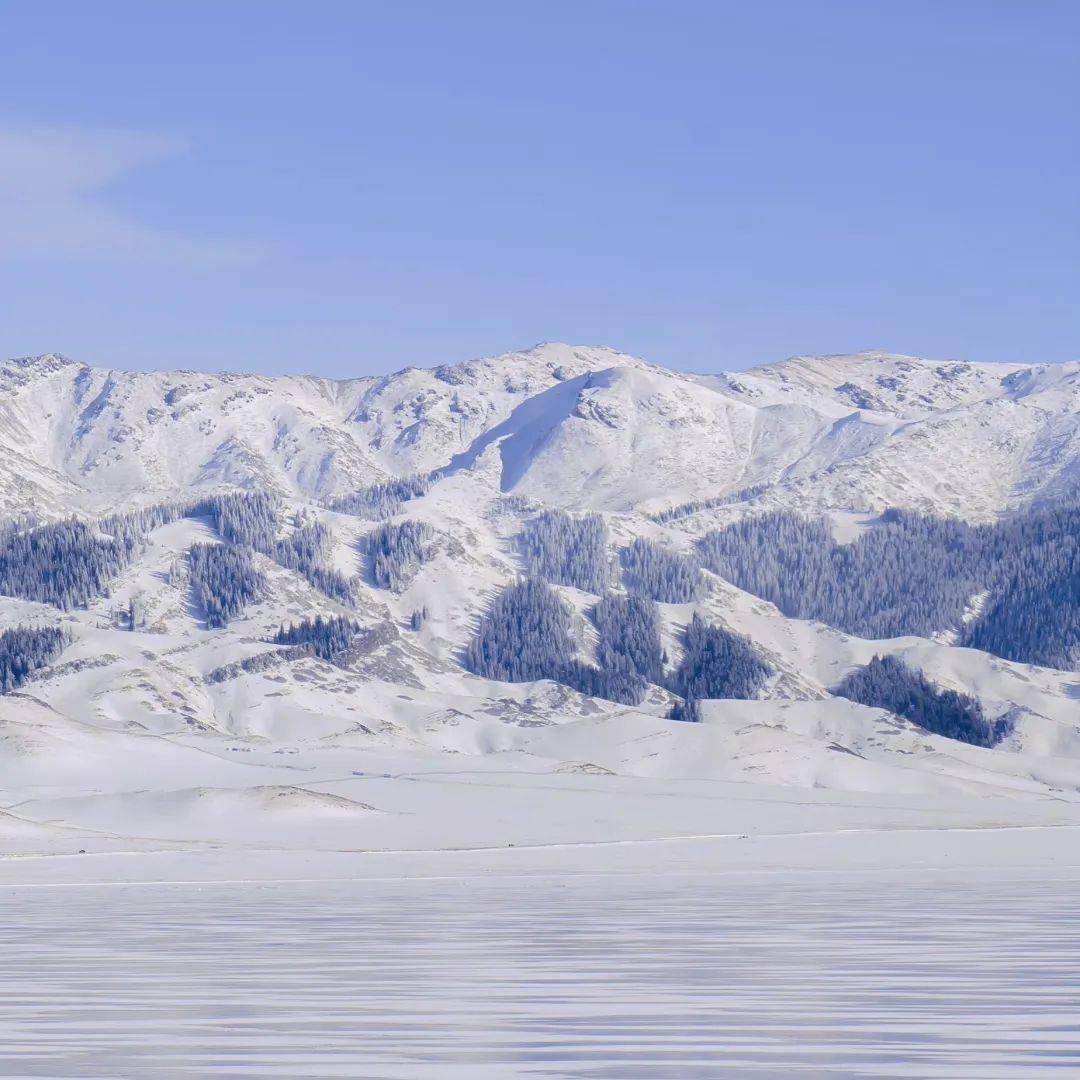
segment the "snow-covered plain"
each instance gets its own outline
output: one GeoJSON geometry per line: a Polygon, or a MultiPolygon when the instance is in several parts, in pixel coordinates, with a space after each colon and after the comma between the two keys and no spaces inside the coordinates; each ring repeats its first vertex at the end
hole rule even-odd
{"type": "MultiPolygon", "coordinates": [[[[1080,674],[1018,664],[953,644],[955,632],[871,642],[793,618],[712,575],[698,604],[660,604],[665,649],[673,663],[693,611],[750,636],[776,670],[757,701],[706,701],[699,726],[666,719],[671,696],[655,687],[638,708],[592,699],[550,682],[499,684],[464,673],[459,658],[490,598],[522,570],[513,537],[545,505],[602,512],[614,547],[640,535],[684,551],[709,528],[765,506],[827,513],[844,543],[889,505],[978,519],[1076,494],[1080,475],[1080,367],[937,363],[876,353],[810,358],[712,378],[675,373],[607,349],[546,345],[523,353],[357,381],[100,371],[54,356],[0,364],[0,506],[5,516],[94,514],[237,487],[273,490],[290,520],[314,514],[334,531],[333,566],[358,577],[367,646],[343,668],[308,657],[207,681],[210,671],[279,650],[267,640],[282,623],[345,610],[261,555],[270,595],[224,629],[207,630],[183,572],[189,545],[217,538],[209,520],[185,519],[160,527],[105,597],[71,613],[0,597],[0,626],[61,622],[75,638],[55,665],[0,701],[0,964],[9,976],[0,1034],[13,1075],[452,1075],[695,1076],[736,1075],[954,1076],[1073,1075],[1080,1064],[1063,997],[1078,948],[1066,901],[1080,874],[1080,674]],[[941,738],[827,692],[852,667],[885,652],[903,657],[940,685],[977,695],[991,715],[1013,716],[1016,733],[992,751],[941,738]],[[378,480],[438,469],[442,478],[401,513],[433,528],[433,556],[398,593],[374,587],[359,541],[374,524],[327,509],[332,498],[378,480]],[[116,629],[113,614],[137,596],[146,620],[137,632],[116,629]],[[310,989],[287,1007],[272,982],[310,989]],[[98,998],[81,998],[91,968],[98,998]]],[[[595,647],[586,594],[562,587],[582,659],[595,647]]]]}

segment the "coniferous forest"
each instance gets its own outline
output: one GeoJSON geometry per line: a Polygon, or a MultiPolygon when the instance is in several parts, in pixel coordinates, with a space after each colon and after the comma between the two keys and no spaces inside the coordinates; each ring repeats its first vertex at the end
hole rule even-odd
{"type": "Polygon", "coordinates": [[[1009,659],[1071,670],[1080,665],[1080,508],[1072,506],[1021,513],[990,525],[975,525],[902,511],[889,511],[851,544],[837,545],[825,523],[788,512],[771,512],[709,533],[698,546],[705,566],[734,584],[772,602],[787,616],[820,620],[854,635],[873,638],[958,631],[958,644],[984,649],[1009,659]],[[965,615],[973,598],[985,596],[981,612],[965,623],[965,615]]]}
{"type": "Polygon", "coordinates": [[[310,645],[315,655],[322,659],[329,661],[344,651],[360,631],[360,623],[347,616],[317,616],[312,619],[306,618],[295,624],[282,625],[272,639],[275,644],[288,645],[310,645]]]}
{"type": "Polygon", "coordinates": [[[21,626],[11,628],[0,632],[0,694],[6,694],[22,686],[34,671],[46,666],[56,659],[72,640],[67,630],[52,626],[41,627],[21,626]]]}
{"type": "Polygon", "coordinates": [[[464,665],[474,673],[486,678],[517,682],[556,677],[568,667],[574,657],[574,647],[569,631],[569,612],[557,595],[545,582],[527,579],[509,585],[497,595],[490,608],[481,618],[476,633],[465,650],[464,665]]]}
{"type": "Polygon", "coordinates": [[[192,546],[189,552],[190,580],[195,601],[205,613],[207,628],[222,628],[232,620],[242,615],[248,605],[259,601],[265,593],[265,580],[255,567],[249,549],[232,545],[199,543],[192,546]]]}
{"type": "Polygon", "coordinates": [[[350,607],[356,598],[353,583],[343,574],[326,566],[332,539],[328,527],[316,521],[302,522],[284,538],[278,537],[282,517],[275,499],[264,492],[220,494],[187,503],[163,504],[90,522],[74,519],[43,524],[9,525],[0,530],[0,594],[41,602],[66,610],[86,606],[90,601],[107,594],[110,582],[136,558],[152,529],[182,518],[208,518],[226,543],[265,554],[284,567],[301,573],[317,590],[350,607]]]}
{"type": "MultiPolygon", "coordinates": [[[[594,667],[576,659],[574,643],[569,629],[570,610],[547,583],[529,578],[511,585],[500,592],[480,622],[476,633],[466,648],[464,662],[467,669],[483,677],[514,682],[550,679],[588,695],[627,704],[639,704],[646,692],[647,680],[630,660],[607,667],[594,667]]],[[[612,656],[610,644],[607,655],[612,656]]]]}
{"type": "Polygon", "coordinates": [[[569,610],[550,586],[535,580],[525,580],[503,589],[483,618],[465,653],[465,666],[477,675],[514,682],[551,679],[588,695],[628,704],[640,704],[650,683],[663,685],[689,702],[705,697],[752,698],[772,671],[747,638],[707,624],[697,614],[684,634],[684,657],[676,670],[666,677],[655,604],[642,598],[605,595],[590,612],[598,633],[597,666],[578,661],[569,628],[569,610]]]}
{"type": "Polygon", "coordinates": [[[0,594],[46,603],[63,610],[81,607],[105,592],[111,580],[129,564],[138,548],[138,535],[127,528],[108,533],[82,521],[73,519],[39,526],[25,531],[9,529],[0,535],[0,594]]]}
{"type": "Polygon", "coordinates": [[[574,517],[561,510],[545,511],[527,525],[520,539],[523,556],[530,575],[553,584],[571,586],[587,592],[602,593],[608,582],[607,529],[600,514],[590,514],[574,517]]]}
{"type": "Polygon", "coordinates": [[[639,596],[624,596],[609,593],[604,595],[593,608],[591,615],[598,632],[597,663],[601,670],[612,672],[624,671],[640,676],[650,683],[661,684],[663,677],[664,659],[659,628],[659,621],[655,604],[639,596]]]}
{"type": "Polygon", "coordinates": [[[866,705],[884,709],[908,720],[929,732],[982,747],[992,747],[1012,732],[1012,724],[1006,719],[988,721],[978,700],[962,693],[937,688],[920,672],[913,669],[895,656],[874,657],[870,663],[849,673],[832,691],[835,695],[866,705]]]}
{"type": "Polygon", "coordinates": [[[430,489],[431,477],[412,476],[377,483],[336,499],[330,503],[330,508],[336,512],[370,520],[384,520],[398,514],[405,503],[426,493],[430,489]]]}
{"type": "Polygon", "coordinates": [[[309,521],[299,525],[284,539],[275,540],[266,553],[281,566],[298,572],[317,590],[347,607],[354,607],[356,596],[355,583],[339,571],[328,566],[332,539],[330,531],[322,522],[309,521]]]}
{"type": "Polygon", "coordinates": [[[669,688],[684,699],[685,705],[677,708],[674,718],[695,720],[699,718],[695,703],[706,698],[750,699],[754,697],[772,673],[772,667],[756,650],[749,638],[718,626],[707,624],[696,612],[683,635],[683,659],[668,682],[669,688]]]}
{"type": "Polygon", "coordinates": [[[430,545],[435,533],[427,523],[409,520],[398,523],[388,523],[378,526],[364,538],[363,546],[369,559],[373,580],[378,587],[400,592],[409,584],[419,567],[430,557],[430,545]]]}
{"type": "Polygon", "coordinates": [[[700,569],[694,560],[644,539],[638,537],[621,553],[628,587],[657,602],[678,604],[691,602],[700,595],[700,569]]]}
{"type": "MultiPolygon", "coordinates": [[[[837,544],[825,522],[786,512],[767,513],[712,531],[697,544],[700,565],[774,603],[788,616],[817,619],[852,634],[871,638],[953,631],[957,642],[1011,659],[1068,669],[1080,666],[1080,508],[1068,506],[1019,514],[986,526],[889,510],[849,544],[837,544]]],[[[612,575],[607,529],[601,515],[546,511],[528,522],[518,542],[531,577],[505,589],[485,614],[464,658],[476,674],[517,681],[547,677],[594,696],[637,705],[650,684],[664,686],[682,699],[672,714],[680,719],[698,719],[700,699],[754,697],[771,670],[748,640],[694,616],[684,633],[684,653],[676,669],[666,670],[655,603],[688,603],[702,597],[699,561],[639,537],[621,551],[622,578],[629,595],[607,591],[612,575]],[[600,597],[588,613],[597,633],[596,664],[581,661],[570,633],[569,611],[550,585],[569,585],[600,597]]],[[[164,504],[91,522],[73,519],[43,524],[26,521],[0,529],[0,593],[69,610],[108,594],[110,583],[137,556],[152,529],[182,517],[207,517],[226,543],[194,545],[189,554],[192,590],[210,628],[226,625],[265,595],[265,581],[252,562],[252,552],[263,553],[348,608],[356,605],[356,581],[329,567],[333,540],[327,526],[310,518],[286,525],[273,495],[255,492],[211,496],[188,503],[164,504]]],[[[864,676],[852,675],[836,693],[902,703],[892,710],[948,737],[992,746],[1001,732],[984,724],[974,705],[944,697],[922,678],[882,660],[864,676]]],[[[407,521],[378,525],[364,541],[376,585],[399,592],[429,554],[432,530],[425,522],[407,521]]],[[[426,491],[429,481],[415,478],[372,487],[352,497],[353,512],[379,517],[426,491]]],[[[302,632],[334,639],[346,630],[347,622],[302,632]]],[[[48,645],[43,637],[23,646],[38,664],[48,645]]],[[[419,629],[425,616],[415,612],[409,625],[419,629]]]]}

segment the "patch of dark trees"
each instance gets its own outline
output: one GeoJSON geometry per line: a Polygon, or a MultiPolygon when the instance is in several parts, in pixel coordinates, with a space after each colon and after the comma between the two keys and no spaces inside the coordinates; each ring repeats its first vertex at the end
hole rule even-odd
{"type": "Polygon", "coordinates": [[[7,694],[23,685],[35,671],[52,663],[71,642],[72,638],[67,630],[57,627],[16,626],[0,632],[0,694],[7,694]]]}
{"type": "Polygon", "coordinates": [[[598,513],[574,516],[560,510],[544,511],[527,524],[519,539],[521,551],[530,576],[554,584],[569,586],[600,595],[608,585],[609,573],[606,526],[598,513]]]}
{"type": "MultiPolygon", "coordinates": [[[[350,578],[326,566],[332,539],[326,526],[316,521],[302,522],[286,536],[279,539],[280,513],[276,500],[265,492],[219,494],[189,502],[158,505],[93,521],[74,518],[49,523],[25,522],[0,528],[0,594],[49,604],[63,610],[84,607],[95,598],[108,595],[111,581],[139,555],[151,530],[182,518],[207,517],[230,548],[263,553],[284,567],[296,571],[327,596],[349,607],[355,603],[355,586],[350,578]]],[[[218,604],[210,603],[215,618],[233,608],[244,588],[212,573],[202,584],[212,590],[219,582],[226,591],[218,604]]]]}
{"type": "Polygon", "coordinates": [[[318,615],[313,619],[306,618],[296,624],[282,625],[271,640],[276,644],[293,646],[306,645],[311,647],[312,654],[324,660],[331,661],[346,650],[361,629],[360,624],[355,620],[346,616],[326,616],[318,615]]]}
{"type": "Polygon", "coordinates": [[[1013,732],[1013,722],[1006,717],[991,721],[985,715],[980,702],[972,697],[955,691],[937,688],[924,675],[893,656],[873,657],[868,664],[849,673],[833,690],[834,695],[865,705],[883,709],[903,718],[932,733],[981,747],[993,747],[1013,732]]]}
{"type": "Polygon", "coordinates": [[[983,649],[1007,659],[1070,670],[1080,667],[1080,506],[1037,509],[983,526],[896,510],[886,512],[852,544],[837,545],[825,523],[788,512],[775,512],[744,520],[709,533],[698,545],[703,564],[734,584],[772,602],[787,616],[818,620],[860,637],[881,638],[912,634],[926,636],[945,630],[958,630],[958,644],[983,649]],[[965,623],[965,612],[973,596],[989,594],[982,611],[965,623]]]}
{"type": "Polygon", "coordinates": [[[637,538],[621,552],[627,587],[657,602],[666,603],[685,603],[693,601],[699,594],[701,573],[696,561],[643,538],[637,538]]]}
{"type": "Polygon", "coordinates": [[[6,530],[0,535],[0,593],[26,600],[49,604],[64,611],[84,606],[92,599],[105,593],[111,580],[132,560],[139,546],[139,534],[129,528],[115,528],[111,533],[80,520],[71,519],[36,527],[26,531],[6,530]]]}
{"type": "Polygon", "coordinates": [[[262,599],[265,594],[265,578],[255,567],[249,548],[227,544],[197,543],[191,546],[189,553],[190,579],[193,597],[205,614],[207,628],[219,628],[227,626],[230,621],[243,615],[247,606],[262,599]]]}
{"type": "Polygon", "coordinates": [[[668,688],[684,700],[674,708],[672,715],[675,719],[700,720],[698,702],[704,699],[753,699],[772,673],[772,667],[757,651],[749,638],[722,627],[706,623],[696,612],[683,634],[683,658],[668,682],[668,688]]]}
{"type": "MultiPolygon", "coordinates": [[[[675,669],[667,672],[655,603],[640,596],[603,595],[589,612],[598,634],[595,667],[579,661],[570,631],[570,610],[548,583],[527,578],[503,588],[484,615],[464,654],[464,666],[475,674],[500,681],[519,682],[550,679],[590,696],[631,705],[640,704],[650,684],[661,685],[680,698],[668,715],[675,720],[700,722],[703,699],[755,699],[774,670],[748,637],[710,623],[696,613],[682,634],[682,658],[675,669]]],[[[833,691],[835,695],[891,711],[932,733],[991,748],[1013,731],[1010,720],[988,721],[977,699],[935,686],[921,674],[892,657],[879,658],[849,674],[833,691]]]]}
{"type": "Polygon", "coordinates": [[[373,580],[378,587],[399,592],[408,586],[420,566],[430,557],[431,545],[434,533],[429,525],[420,521],[406,520],[399,523],[388,523],[378,526],[362,539],[362,547],[368,558],[373,580]]]}
{"type": "Polygon", "coordinates": [[[680,696],[753,697],[771,670],[745,638],[718,627],[706,626],[698,616],[686,630],[684,658],[677,669],[667,677],[655,603],[642,597],[606,594],[589,612],[598,634],[596,667],[578,660],[569,625],[570,611],[548,583],[528,578],[505,587],[496,597],[466,649],[463,664],[479,676],[511,682],[551,679],[591,696],[631,705],[640,705],[650,684],[664,685],[680,696]]]}
{"type": "Polygon", "coordinates": [[[429,490],[433,480],[431,476],[416,475],[377,483],[331,501],[328,508],[336,512],[371,520],[384,520],[398,514],[404,504],[425,494],[429,490]]]}

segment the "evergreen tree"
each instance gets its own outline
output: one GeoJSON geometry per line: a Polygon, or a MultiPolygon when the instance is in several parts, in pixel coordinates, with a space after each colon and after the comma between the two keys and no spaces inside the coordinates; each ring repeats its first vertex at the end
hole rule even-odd
{"type": "Polygon", "coordinates": [[[986,650],[1007,659],[1074,671],[1080,669],[1080,507],[1061,507],[1018,516],[987,530],[988,559],[996,569],[988,600],[979,618],[970,623],[960,637],[960,644],[986,650]]]}
{"type": "Polygon", "coordinates": [[[838,546],[825,523],[786,512],[763,514],[709,533],[699,544],[704,565],[740,587],[773,602],[787,616],[820,620],[859,637],[882,638],[911,634],[927,636],[946,630],[960,630],[960,643],[994,652],[1009,659],[1075,670],[1080,664],[1080,506],[1030,510],[981,527],[897,510],[888,511],[853,543],[838,546]],[[965,613],[974,596],[989,594],[981,614],[965,624],[965,613]]]}
{"type": "Polygon", "coordinates": [[[85,606],[90,600],[102,595],[111,580],[132,561],[138,549],[138,533],[116,521],[112,533],[92,527],[85,522],[73,519],[35,527],[27,531],[9,529],[0,534],[0,594],[50,604],[62,610],[85,606]]]}
{"type": "Polygon", "coordinates": [[[668,688],[685,700],[687,708],[693,708],[691,702],[707,699],[753,699],[774,670],[758,653],[749,638],[717,626],[707,624],[696,612],[684,633],[684,653],[682,661],[669,680],[668,688]]]}
{"type": "Polygon", "coordinates": [[[597,659],[598,668],[612,675],[620,672],[641,677],[646,683],[661,684],[663,680],[663,653],[655,604],[644,598],[636,596],[622,596],[609,593],[604,595],[592,610],[592,618],[598,632],[597,659]]]}
{"type": "Polygon", "coordinates": [[[465,665],[471,672],[486,678],[515,682],[554,678],[571,664],[575,652],[568,628],[569,612],[554,591],[544,582],[527,579],[507,586],[495,599],[488,613],[481,618],[477,631],[465,652],[465,665]]]}
{"type": "Polygon", "coordinates": [[[683,700],[678,701],[673,704],[668,714],[668,718],[676,721],[694,723],[699,723],[703,720],[699,701],[692,696],[683,700]]]}
{"type": "Polygon", "coordinates": [[[320,522],[312,521],[300,525],[286,538],[275,541],[266,553],[283,567],[301,573],[310,584],[325,595],[348,607],[356,606],[356,588],[353,580],[338,571],[326,566],[330,554],[332,539],[329,529],[320,522]]]}
{"type": "Polygon", "coordinates": [[[211,517],[220,536],[229,543],[248,547],[265,554],[270,554],[276,541],[280,525],[280,515],[277,501],[271,494],[264,492],[239,492],[213,496],[193,506],[191,516],[207,515],[211,517]]]}
{"type": "Polygon", "coordinates": [[[384,520],[399,513],[403,504],[426,493],[430,488],[433,477],[415,475],[374,484],[332,501],[329,508],[337,512],[371,520],[384,520]]]}
{"type": "Polygon", "coordinates": [[[513,682],[552,679],[585,695],[630,705],[641,704],[649,683],[662,679],[662,656],[655,606],[639,597],[604,596],[591,612],[598,630],[598,667],[577,660],[569,628],[569,610],[547,583],[530,579],[509,586],[496,598],[466,650],[464,662],[467,669],[484,677],[513,682]]]}
{"type": "Polygon", "coordinates": [[[108,593],[110,582],[135,559],[151,530],[181,518],[209,517],[226,543],[264,553],[286,568],[299,572],[318,590],[349,607],[355,603],[356,591],[352,580],[325,565],[331,542],[329,530],[319,522],[303,523],[283,538],[279,538],[280,516],[276,499],[264,492],[241,492],[210,496],[190,502],[165,503],[122,514],[109,515],[93,523],[74,518],[42,525],[26,520],[0,527],[0,594],[49,603],[63,610],[85,606],[90,600],[108,593]]]}

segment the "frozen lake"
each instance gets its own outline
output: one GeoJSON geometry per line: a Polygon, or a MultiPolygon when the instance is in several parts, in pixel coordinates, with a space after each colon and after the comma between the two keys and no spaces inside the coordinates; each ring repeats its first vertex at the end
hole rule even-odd
{"type": "Polygon", "coordinates": [[[769,877],[600,877],[329,883],[26,887],[0,889],[0,1075],[98,1078],[158,1076],[363,1077],[879,1077],[1080,1076],[1080,916],[1073,882],[881,875],[852,879],[769,877]]]}

